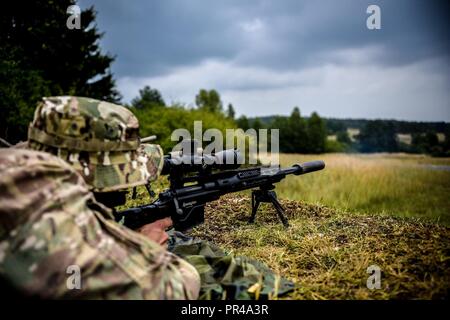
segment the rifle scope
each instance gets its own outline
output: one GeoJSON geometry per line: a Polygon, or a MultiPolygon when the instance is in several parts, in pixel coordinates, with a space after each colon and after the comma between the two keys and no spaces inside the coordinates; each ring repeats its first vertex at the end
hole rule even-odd
{"type": "Polygon", "coordinates": [[[173,153],[164,157],[164,164],[160,175],[168,175],[175,169],[185,173],[190,172],[195,172],[213,169],[226,170],[238,168],[243,162],[243,159],[239,150],[233,149],[229,149],[209,154],[198,155],[196,154],[191,154],[173,153]]]}

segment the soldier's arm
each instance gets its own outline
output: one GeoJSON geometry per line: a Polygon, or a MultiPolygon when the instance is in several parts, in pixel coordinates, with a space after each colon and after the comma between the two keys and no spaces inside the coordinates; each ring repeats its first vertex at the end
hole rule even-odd
{"type": "Polygon", "coordinates": [[[97,204],[80,176],[62,160],[45,153],[23,150],[1,149],[0,155],[0,272],[2,277],[6,279],[15,287],[27,294],[48,298],[90,298],[127,299],[196,299],[199,291],[199,276],[195,269],[185,261],[168,252],[164,248],[140,234],[132,231],[106,218],[105,208],[97,204]]]}

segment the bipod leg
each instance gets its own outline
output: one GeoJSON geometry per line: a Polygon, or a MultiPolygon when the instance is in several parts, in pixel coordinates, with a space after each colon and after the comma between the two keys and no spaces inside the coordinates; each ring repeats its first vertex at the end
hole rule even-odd
{"type": "Polygon", "coordinates": [[[251,216],[249,220],[249,223],[253,223],[255,219],[258,208],[260,204],[260,201],[259,190],[253,190],[252,193],[252,212],[251,216]]]}
{"type": "Polygon", "coordinates": [[[277,197],[275,191],[268,191],[267,194],[268,197],[275,208],[280,219],[285,228],[289,227],[289,224],[287,219],[284,215],[284,210],[281,205],[277,199],[277,197]]]}

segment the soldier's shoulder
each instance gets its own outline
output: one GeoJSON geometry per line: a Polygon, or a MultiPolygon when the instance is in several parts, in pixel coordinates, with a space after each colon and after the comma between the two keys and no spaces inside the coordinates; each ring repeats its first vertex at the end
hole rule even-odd
{"type": "Polygon", "coordinates": [[[64,168],[69,170],[74,171],[69,164],[68,164],[63,160],[51,154],[46,152],[38,151],[22,148],[16,148],[0,148],[0,170],[5,169],[12,167],[28,166],[35,165],[44,164],[48,166],[56,166],[64,168]]]}
{"type": "Polygon", "coordinates": [[[62,159],[49,153],[45,152],[26,149],[6,148],[0,148],[0,185],[9,190],[18,190],[12,186],[20,186],[20,190],[27,193],[33,190],[32,186],[41,185],[40,191],[49,190],[63,190],[70,186],[76,185],[80,192],[87,192],[88,188],[84,180],[75,169],[62,159]]]}

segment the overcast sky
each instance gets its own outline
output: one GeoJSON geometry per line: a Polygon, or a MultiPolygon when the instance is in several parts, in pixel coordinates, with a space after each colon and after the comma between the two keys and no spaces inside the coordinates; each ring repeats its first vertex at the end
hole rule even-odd
{"type": "Polygon", "coordinates": [[[238,115],[259,116],[277,114],[289,114],[294,106],[299,106],[303,115],[309,115],[313,110],[326,117],[351,118],[386,118],[429,121],[450,121],[450,1],[392,0],[388,1],[364,0],[322,0],[318,1],[282,0],[220,0],[128,0],[80,0],[81,9],[94,5],[98,13],[97,22],[99,30],[106,33],[101,42],[103,50],[117,56],[112,69],[125,102],[129,102],[144,85],[159,89],[167,102],[180,102],[192,105],[199,88],[218,89],[225,104],[232,102],[238,115]],[[371,3],[381,7],[381,30],[370,30],[366,28],[367,8],[371,3]]]}

